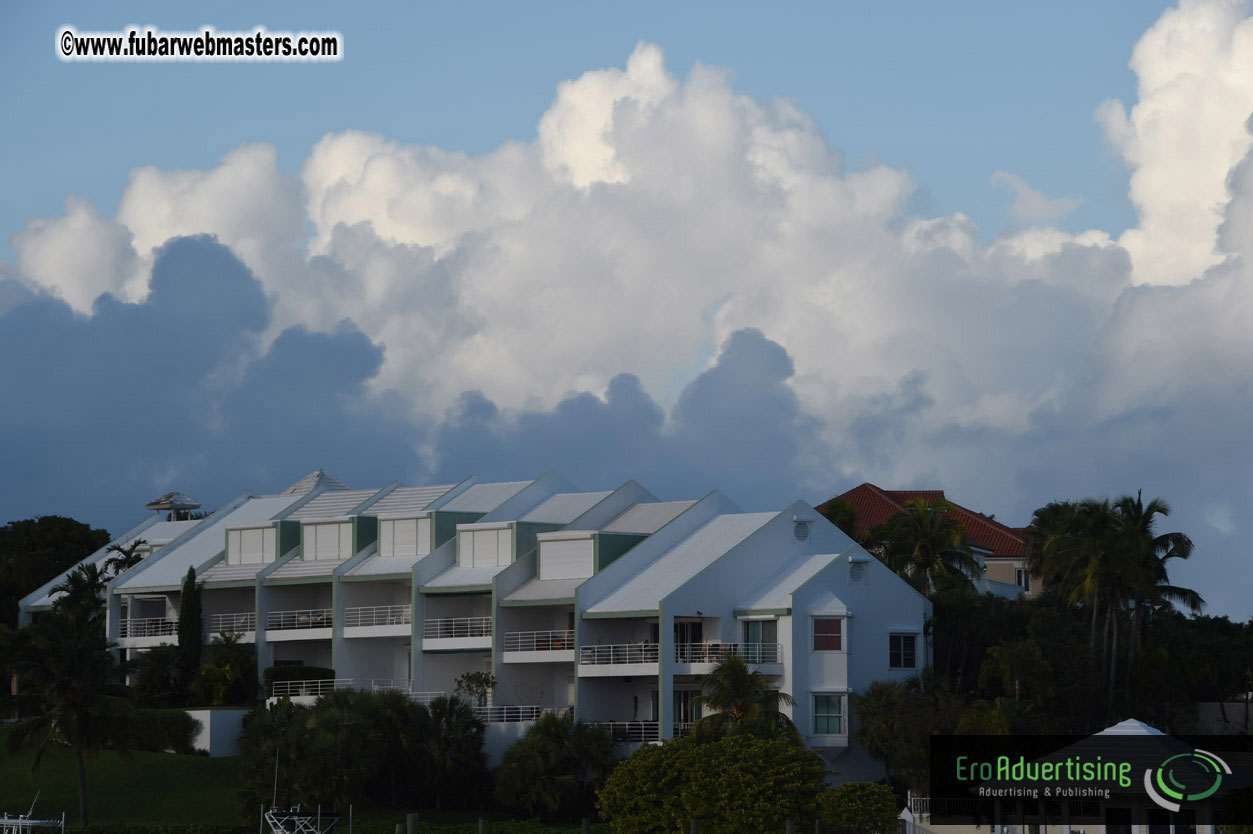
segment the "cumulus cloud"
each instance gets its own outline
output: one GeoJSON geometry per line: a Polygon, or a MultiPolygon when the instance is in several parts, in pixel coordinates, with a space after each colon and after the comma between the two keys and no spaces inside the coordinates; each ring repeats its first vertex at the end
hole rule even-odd
{"type": "MultiPolygon", "coordinates": [[[[1170,497],[1214,560],[1251,525],[1214,510],[1253,491],[1253,458],[1238,440],[1248,412],[1252,173],[1247,165],[1251,31],[1242,3],[1185,0],[1144,35],[1131,60],[1140,82],[1138,102],[1101,106],[1106,134],[1132,170],[1131,195],[1141,222],[1116,240],[1100,229],[1071,234],[1046,225],[1072,208],[1074,198],[1047,197],[1005,171],[993,178],[1012,193],[1018,227],[986,244],[966,215],[920,216],[910,210],[915,182],[886,164],[851,172],[798,103],[738,95],[728,72],[698,64],[682,78],[667,67],[660,47],[640,43],[622,68],[595,69],[560,84],[533,137],[474,156],[355,131],[327,134],[311,150],[298,178],[281,173],[272,147],[245,145],[208,171],[136,170],[114,219],[72,200],[62,218],[34,221],[13,239],[18,264],[6,274],[37,299],[0,289],[0,330],[24,365],[5,381],[21,387],[35,371],[66,374],[103,403],[90,415],[106,428],[75,433],[87,401],[46,392],[59,414],[41,423],[42,405],[9,420],[13,442],[45,450],[22,458],[39,495],[51,500],[75,444],[103,443],[110,425],[135,434],[85,458],[104,471],[178,472],[181,487],[203,482],[275,486],[321,464],[353,482],[480,475],[517,478],[555,467],[590,489],[637,477],[659,493],[694,494],[715,486],[760,505],[804,494],[816,501],[862,477],[893,485],[945,485],[958,499],[1018,522],[1050,498],[1137,489],[1170,497]],[[188,354],[181,371],[146,359],[157,349],[188,354]],[[191,446],[151,444],[172,425],[186,430],[191,446]],[[205,232],[218,242],[170,245],[168,239],[205,232]],[[141,376],[154,406],[135,406],[141,376]],[[1215,470],[1228,477],[1221,496],[1208,481],[1215,470]],[[186,277],[186,304],[169,289],[186,277]]],[[[1229,608],[1246,610],[1249,589],[1211,579],[1229,608]]]]}
{"type": "Polygon", "coordinates": [[[1075,197],[1051,198],[1039,191],[1030,187],[1023,179],[1005,171],[997,171],[992,176],[990,181],[994,185],[1008,190],[1013,196],[1013,201],[1009,208],[1010,215],[1018,222],[1030,224],[1039,224],[1055,222],[1070,214],[1082,204],[1082,198],[1075,197]]]}

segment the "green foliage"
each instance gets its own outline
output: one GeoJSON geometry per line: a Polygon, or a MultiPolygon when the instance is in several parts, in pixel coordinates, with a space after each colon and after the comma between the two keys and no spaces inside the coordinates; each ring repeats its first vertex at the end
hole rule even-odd
{"type": "Polygon", "coordinates": [[[764,739],[747,736],[731,736],[704,744],[692,737],[641,747],[614,769],[599,797],[597,806],[615,834],[660,834],[686,830],[690,818],[700,819],[702,834],[782,831],[788,818],[795,820],[800,830],[812,827],[816,811],[815,797],[823,787],[823,771],[820,759],[811,751],[783,739],[764,739]]]}
{"type": "MultiPolygon", "coordinates": [[[[0,527],[0,624],[16,625],[18,614],[18,601],[109,542],[108,531],[94,528],[70,518],[50,515],[36,518],[10,522],[0,527]]],[[[0,657],[0,667],[5,661],[0,657]]]]}
{"type": "Polygon", "coordinates": [[[918,742],[932,734],[954,733],[964,706],[962,700],[947,689],[942,680],[928,673],[915,677],[908,683],[875,681],[864,692],[852,694],[853,708],[858,720],[853,723],[854,739],[874,757],[884,763],[885,776],[900,775],[918,792],[925,792],[928,771],[927,746],[918,742]]]}
{"type": "Polygon", "coordinates": [[[943,586],[970,585],[970,578],[980,575],[980,567],[967,544],[964,526],[949,503],[943,501],[927,504],[921,500],[906,501],[906,511],[890,518],[883,524],[867,532],[868,547],[877,552],[886,564],[919,591],[928,594],[943,586]]]}
{"type": "Polygon", "coordinates": [[[238,634],[227,633],[214,636],[207,652],[206,663],[197,672],[190,684],[190,691],[195,703],[214,706],[233,705],[246,705],[255,703],[257,694],[255,644],[243,642],[238,634]]]}
{"type": "Polygon", "coordinates": [[[794,702],[791,696],[770,685],[764,675],[751,670],[745,660],[738,655],[728,653],[713,671],[702,679],[702,693],[693,700],[693,706],[712,712],[696,722],[693,732],[699,739],[720,738],[729,735],[753,735],[764,738],[784,736],[799,740],[799,733],[788,717],[780,711],[780,706],[793,706],[794,702]]]}
{"type": "Polygon", "coordinates": [[[572,715],[558,716],[550,713],[541,716],[505,753],[502,763],[496,772],[496,795],[503,807],[546,819],[574,819],[591,814],[596,791],[602,787],[615,763],[616,740],[607,728],[574,720],[572,715]]]}
{"type": "Polygon", "coordinates": [[[822,792],[818,798],[819,813],[828,826],[854,834],[896,834],[898,813],[895,794],[887,785],[862,782],[848,782],[822,792]]]}
{"type": "Polygon", "coordinates": [[[134,687],[142,703],[152,706],[161,707],[171,706],[181,703],[183,699],[183,684],[182,654],[178,646],[170,644],[162,644],[144,651],[137,660],[134,687]]]}
{"type": "Polygon", "coordinates": [[[273,683],[281,681],[328,680],[336,677],[333,669],[322,667],[302,665],[284,665],[282,666],[272,666],[263,670],[263,680],[266,693],[272,692],[273,683]]]}
{"type": "Polygon", "coordinates": [[[133,713],[130,690],[123,685],[124,671],[106,646],[102,607],[87,608],[82,599],[76,598],[29,626],[25,655],[16,665],[23,682],[25,702],[34,716],[19,724],[9,739],[11,749],[34,748],[31,770],[36,770],[55,747],[68,744],[75,752],[79,793],[79,824],[87,825],[87,790],[84,764],[108,746],[118,750],[124,759],[129,758],[129,744],[133,713]]]}
{"type": "Polygon", "coordinates": [[[143,750],[155,752],[170,752],[188,755],[195,753],[193,742],[199,730],[199,722],[182,709],[139,709],[134,712],[130,746],[133,750],[143,750]]]}
{"type": "Polygon", "coordinates": [[[472,704],[479,706],[485,706],[487,702],[487,696],[497,685],[498,681],[492,673],[483,671],[466,672],[455,679],[455,692],[469,698],[472,704]]]}
{"type": "Polygon", "coordinates": [[[264,804],[321,806],[343,810],[347,805],[373,801],[402,807],[428,807],[451,803],[463,807],[474,803],[488,782],[483,751],[484,726],[466,702],[458,698],[437,699],[429,709],[397,693],[368,693],[338,689],[323,696],[311,707],[298,706],[287,699],[255,709],[245,718],[240,739],[242,788],[238,804],[242,817],[255,823],[258,806],[264,804]]]}
{"type": "Polygon", "coordinates": [[[857,532],[857,513],[855,508],[848,502],[837,497],[829,500],[817,508],[822,516],[855,541],[859,540],[860,537],[857,532]]]}
{"type": "Polygon", "coordinates": [[[181,589],[180,602],[180,613],[177,630],[178,645],[181,657],[182,681],[189,683],[200,667],[203,641],[203,628],[201,592],[196,580],[195,567],[189,567],[181,589]]]}

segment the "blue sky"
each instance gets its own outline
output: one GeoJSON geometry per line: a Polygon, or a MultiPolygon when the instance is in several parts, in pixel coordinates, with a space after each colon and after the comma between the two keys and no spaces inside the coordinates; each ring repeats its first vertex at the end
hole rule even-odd
{"type": "Polygon", "coordinates": [[[0,390],[23,393],[21,407],[0,408],[0,520],[57,512],[123,530],[152,496],[176,488],[214,506],[246,489],[276,490],[319,467],[356,486],[535,476],[551,467],[590,490],[636,478],[665,499],[722,489],[750,510],[824,499],[867,479],[887,488],[944,487],[955,500],[1019,525],[1048,500],[1144,492],[1174,503],[1169,526],[1194,536],[1198,555],[1174,577],[1201,590],[1215,612],[1252,616],[1253,456],[1246,439],[1253,398],[1253,267],[1253,0],[1183,0],[1170,4],[810,4],[763,11],[759,5],[210,3],[8,4],[0,9],[0,390]],[[164,29],[339,30],[346,58],[331,64],[61,63],[53,39],[63,24],[88,32],[151,24],[164,29]]]}
{"type": "Polygon", "coordinates": [[[919,208],[927,213],[963,211],[991,236],[1013,221],[1004,213],[1010,195],[988,183],[994,171],[1007,170],[1055,195],[1082,196],[1083,204],[1064,225],[1119,232],[1135,219],[1126,197],[1127,170],[1105,148],[1092,112],[1104,98],[1132,98],[1135,80],[1127,65],[1132,45],[1166,6],[1161,3],[1092,4],[1066,1],[1043,7],[1017,3],[791,4],[766,15],[759,4],[474,4],[296,2],[187,4],[152,3],[6,4],[1,11],[0,104],[10,126],[0,137],[7,196],[0,208],[0,230],[6,240],[34,216],[57,215],[67,193],[82,194],[111,210],[135,166],[207,168],[240,143],[261,140],[278,146],[280,168],[295,172],[313,143],[326,133],[351,128],[381,132],[398,140],[479,154],[510,139],[528,140],[559,82],[592,68],[618,65],[641,38],[663,46],[671,69],[683,75],[696,61],[732,69],[737,90],[755,98],[791,97],[816,118],[825,136],[855,166],[873,158],[909,171],[920,184],[919,208]],[[198,27],[336,30],[345,34],[346,60],[328,65],[64,64],[53,57],[53,32],[68,23],[82,31],[120,29],[130,24],[186,29],[198,27]]]}

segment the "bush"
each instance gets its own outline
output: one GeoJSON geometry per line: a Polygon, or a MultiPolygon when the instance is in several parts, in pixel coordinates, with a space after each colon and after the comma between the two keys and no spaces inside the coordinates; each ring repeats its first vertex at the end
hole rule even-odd
{"type": "Polygon", "coordinates": [[[645,745],[626,759],[611,773],[597,804],[615,834],[666,834],[687,829],[689,819],[700,819],[702,834],[736,834],[784,830],[785,821],[791,817],[801,829],[812,826],[816,811],[814,797],[822,790],[824,774],[818,755],[789,740],[734,736],[703,744],[691,737],[654,745],[645,745]]]}
{"type": "Polygon", "coordinates": [[[336,677],[333,669],[322,667],[298,665],[284,665],[282,666],[272,666],[263,670],[263,680],[267,696],[272,690],[273,684],[278,681],[328,680],[336,677]]]}
{"type": "Polygon", "coordinates": [[[192,754],[196,752],[192,744],[200,728],[200,722],[181,709],[140,709],[135,711],[131,743],[132,749],[159,752],[168,751],[181,754],[192,754]]]}
{"type": "Polygon", "coordinates": [[[830,827],[858,834],[894,834],[897,826],[897,815],[896,796],[890,787],[880,784],[861,782],[849,782],[822,792],[818,798],[818,807],[822,818],[830,827]]]}

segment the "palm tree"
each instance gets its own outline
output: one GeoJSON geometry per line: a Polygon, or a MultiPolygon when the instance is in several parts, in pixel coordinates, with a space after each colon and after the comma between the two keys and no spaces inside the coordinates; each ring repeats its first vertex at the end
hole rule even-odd
{"type": "Polygon", "coordinates": [[[50,751],[62,743],[73,748],[78,782],[80,827],[88,826],[88,810],[85,762],[106,747],[115,747],[125,760],[130,758],[127,741],[133,716],[128,688],[124,686],[125,669],[107,648],[101,609],[88,610],[68,605],[47,615],[29,627],[29,652],[17,665],[32,704],[38,708],[36,716],[19,725],[9,740],[14,750],[33,745],[35,753],[31,769],[36,770],[50,751]]]}
{"type": "Polygon", "coordinates": [[[301,779],[300,766],[306,759],[301,749],[305,734],[304,729],[309,708],[293,704],[287,697],[268,705],[259,706],[245,717],[239,738],[244,788],[240,794],[240,811],[243,816],[254,814],[260,804],[277,807],[286,807],[302,800],[299,792],[301,779]]]}
{"type": "Polygon", "coordinates": [[[341,811],[354,799],[370,777],[370,764],[375,755],[366,717],[362,708],[363,694],[353,690],[341,689],[326,693],[316,702],[306,722],[309,784],[318,799],[341,811]]]}
{"type": "Polygon", "coordinates": [[[885,778],[889,781],[900,754],[900,737],[899,724],[907,694],[904,684],[897,681],[873,681],[863,693],[854,693],[851,699],[858,718],[852,730],[856,740],[872,757],[882,762],[884,766],[885,778]]]}
{"type": "Polygon", "coordinates": [[[735,654],[727,654],[713,670],[701,680],[701,693],[692,700],[692,706],[711,713],[696,721],[692,733],[699,738],[714,738],[738,734],[750,734],[764,737],[787,736],[799,739],[799,733],[789,718],[780,711],[781,706],[794,706],[794,700],[790,695],[770,686],[765,677],[758,672],[751,670],[743,658],[735,654]]]}
{"type": "MultiPolygon", "coordinates": [[[[214,636],[206,654],[206,662],[197,672],[191,683],[192,695],[202,702],[206,701],[211,705],[239,704],[253,701],[257,692],[255,644],[242,642],[240,635],[232,631],[214,636]]],[[[181,648],[178,661],[182,663],[181,648]]]]}
{"type": "Polygon", "coordinates": [[[993,681],[999,682],[1004,691],[1013,693],[1013,701],[1020,701],[1023,687],[1036,691],[1036,685],[1045,683],[1052,673],[1039,645],[1034,639],[1027,638],[988,648],[980,671],[979,682],[982,687],[993,681]]]}
{"type": "Polygon", "coordinates": [[[392,807],[402,807],[402,786],[412,785],[430,767],[425,758],[426,748],[422,741],[432,733],[430,716],[425,706],[415,702],[405,693],[394,691],[373,692],[361,702],[374,740],[375,756],[381,782],[392,807]]]}
{"type": "Polygon", "coordinates": [[[574,720],[572,715],[559,716],[549,713],[543,715],[529,728],[524,736],[507,750],[497,774],[497,795],[503,804],[549,820],[559,816],[574,817],[576,812],[589,810],[596,792],[603,785],[614,765],[617,741],[607,728],[574,720]]]}
{"type": "Polygon", "coordinates": [[[834,498],[820,506],[819,513],[835,526],[855,541],[859,539],[857,531],[857,511],[851,504],[841,498],[834,498]]]}
{"type": "MultiPolygon", "coordinates": [[[[64,580],[51,589],[52,593],[61,595],[54,603],[54,608],[76,614],[90,614],[99,612],[103,604],[103,595],[109,579],[108,575],[98,564],[84,564],[79,566],[65,576],[64,580]]],[[[103,619],[100,623],[103,632],[103,619]]]]}
{"type": "Polygon", "coordinates": [[[151,705],[164,707],[173,705],[182,693],[183,683],[181,657],[178,647],[172,644],[164,643],[149,649],[140,655],[136,664],[135,687],[151,705]]]}
{"type": "Polygon", "coordinates": [[[425,739],[426,749],[425,754],[430,767],[428,784],[435,799],[436,810],[441,810],[446,799],[450,798],[450,791],[464,790],[485,773],[486,762],[483,750],[485,726],[468,701],[459,696],[443,696],[433,700],[428,707],[432,729],[425,739]]]}
{"type": "Polygon", "coordinates": [[[108,545],[107,552],[115,554],[104,561],[103,566],[104,572],[111,574],[114,578],[140,563],[145,556],[139,551],[147,547],[148,543],[146,539],[137,539],[124,547],[116,543],[108,545]]]}
{"type": "Polygon", "coordinates": [[[967,544],[964,526],[948,502],[942,501],[929,505],[919,499],[906,502],[906,511],[891,518],[877,529],[869,532],[867,538],[875,542],[886,563],[921,593],[930,594],[940,585],[953,581],[964,582],[981,575],[981,568],[967,544]]]}

